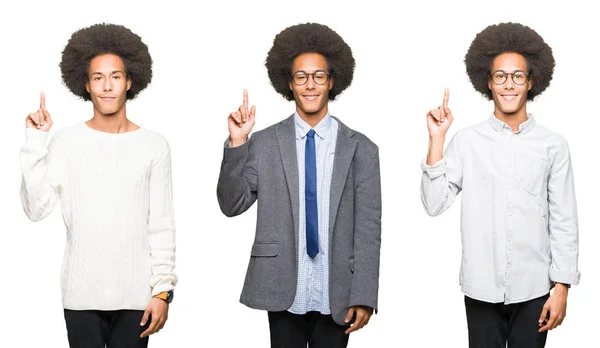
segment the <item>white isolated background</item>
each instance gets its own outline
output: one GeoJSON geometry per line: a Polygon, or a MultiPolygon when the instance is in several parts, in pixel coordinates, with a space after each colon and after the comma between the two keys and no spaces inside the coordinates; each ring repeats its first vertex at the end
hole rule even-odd
{"type": "Polygon", "coordinates": [[[349,126],[369,136],[380,147],[383,199],[381,266],[379,301],[380,311],[363,330],[351,335],[349,347],[467,347],[467,329],[462,295],[458,283],[461,249],[460,240],[459,201],[441,217],[431,218],[423,211],[419,197],[420,165],[428,147],[425,112],[441,104],[444,88],[450,88],[450,103],[455,119],[449,134],[487,118],[494,106],[474,91],[465,73],[463,59],[473,37],[489,24],[515,20],[536,29],[552,47],[557,64],[550,88],[528,107],[541,124],[564,135],[570,143],[579,207],[581,285],[570,289],[567,317],[562,326],[550,332],[547,347],[595,347],[600,279],[599,226],[597,209],[596,144],[598,129],[598,45],[600,27],[592,7],[581,1],[546,2],[414,1],[405,4],[389,1],[320,1],[316,2],[238,1],[185,2],[174,0],[166,1],[39,2],[13,1],[0,4],[0,109],[2,118],[0,188],[0,263],[3,273],[0,347],[68,347],[60,294],[60,272],[65,241],[65,230],[59,207],[46,220],[33,224],[23,213],[18,193],[21,179],[19,152],[24,142],[24,118],[39,107],[39,92],[43,90],[57,130],[92,117],[92,105],[77,99],[62,85],[59,64],[62,50],[73,31],[100,22],[124,24],[142,37],[149,47],[155,64],[152,84],[127,106],[130,120],[165,135],[171,143],[177,235],[177,270],[180,280],[165,329],[150,338],[150,347],[269,347],[269,331],[266,313],[248,308],[238,303],[253,239],[256,215],[255,206],[238,218],[226,218],[219,210],[215,192],[227,127],[226,116],[241,104],[243,88],[248,89],[251,105],[258,105],[255,130],[262,129],[292,114],[295,107],[273,91],[263,62],[276,34],[287,26],[310,21],[326,24],[338,32],[352,48],[356,61],[354,84],[330,105],[330,112],[349,126]]]}

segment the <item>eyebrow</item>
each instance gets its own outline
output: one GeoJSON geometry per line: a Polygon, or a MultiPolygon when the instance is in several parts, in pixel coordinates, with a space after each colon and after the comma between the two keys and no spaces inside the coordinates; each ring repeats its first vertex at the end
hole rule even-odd
{"type": "MultiPolygon", "coordinates": [[[[119,70],[115,70],[110,72],[111,76],[113,74],[120,73],[124,74],[125,73],[119,70]]],[[[93,75],[103,75],[103,73],[99,72],[94,72],[90,74],[90,76],[93,75]]]]}
{"type": "MultiPolygon", "coordinates": [[[[306,71],[302,70],[298,70],[292,73],[293,74],[300,73],[300,72],[305,74],[309,74],[306,71]]],[[[329,73],[325,70],[321,69],[318,69],[313,72],[314,73],[320,72],[329,73]]]]}

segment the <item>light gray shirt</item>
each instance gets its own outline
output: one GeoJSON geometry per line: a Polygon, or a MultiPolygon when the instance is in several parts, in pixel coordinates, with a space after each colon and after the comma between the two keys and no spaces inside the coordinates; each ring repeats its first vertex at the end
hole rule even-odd
{"type": "Polygon", "coordinates": [[[451,206],[459,193],[463,191],[461,213],[462,256],[459,280],[464,295],[485,302],[511,304],[525,301],[547,294],[553,283],[578,284],[580,279],[578,268],[578,223],[573,174],[567,141],[561,136],[538,124],[532,115],[513,133],[510,127],[492,114],[488,120],[457,132],[448,145],[442,160],[430,166],[422,163],[421,199],[427,213],[432,216],[439,215],[451,206]]]}
{"type": "Polygon", "coordinates": [[[296,314],[304,314],[310,311],[315,311],[325,314],[330,314],[329,287],[329,218],[330,192],[338,128],[338,122],[328,114],[314,127],[317,177],[318,231],[319,245],[319,252],[313,260],[307,255],[306,238],[305,179],[305,146],[307,134],[311,128],[296,112],[294,118],[296,133],[296,143],[299,185],[299,224],[297,289],[294,301],[289,311],[296,314]]]}

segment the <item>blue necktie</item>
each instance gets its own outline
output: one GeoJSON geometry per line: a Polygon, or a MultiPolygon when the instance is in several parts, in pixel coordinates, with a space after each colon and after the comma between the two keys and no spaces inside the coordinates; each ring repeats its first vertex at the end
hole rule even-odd
{"type": "Polygon", "coordinates": [[[307,137],[305,145],[305,200],[306,222],[306,236],[307,252],[310,257],[313,258],[319,253],[318,232],[318,223],[316,169],[316,156],[314,135],[315,137],[315,131],[311,129],[307,134],[307,137]]]}

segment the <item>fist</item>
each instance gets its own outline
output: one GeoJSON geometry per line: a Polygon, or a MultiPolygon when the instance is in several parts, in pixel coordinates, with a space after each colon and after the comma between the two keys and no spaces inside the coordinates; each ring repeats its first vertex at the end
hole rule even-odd
{"type": "Polygon", "coordinates": [[[36,111],[29,114],[26,119],[26,128],[33,128],[47,132],[49,131],[53,123],[50,114],[45,106],[45,96],[43,92],[40,95],[40,108],[36,111]]]}
{"type": "Polygon", "coordinates": [[[230,146],[234,147],[245,143],[255,123],[255,113],[256,107],[254,106],[250,109],[248,109],[248,94],[246,90],[244,90],[244,95],[243,104],[238,109],[238,110],[231,113],[228,118],[228,125],[230,136],[230,146]]]}
{"type": "Polygon", "coordinates": [[[448,106],[449,95],[449,91],[447,88],[445,91],[443,102],[438,108],[430,110],[426,116],[427,120],[427,125],[430,137],[445,136],[453,120],[452,114],[448,106]]]}

